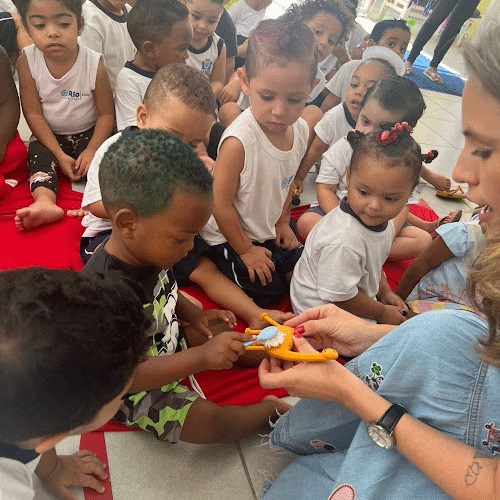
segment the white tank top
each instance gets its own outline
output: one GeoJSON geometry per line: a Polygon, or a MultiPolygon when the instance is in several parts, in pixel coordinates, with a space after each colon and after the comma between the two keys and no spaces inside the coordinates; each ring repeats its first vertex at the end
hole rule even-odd
{"type": "MultiPolygon", "coordinates": [[[[235,137],[243,144],[245,155],[244,169],[240,172],[239,185],[233,204],[238,214],[242,227],[247,235],[252,241],[261,242],[274,239],[276,235],[275,226],[281,215],[285,201],[299,165],[306,151],[309,131],[306,122],[301,118],[293,124],[293,145],[290,151],[281,151],[272,144],[262,130],[249,108],[242,113],[226,130],[221,138],[220,145],[227,137],[235,137]]],[[[214,217],[212,215],[201,234],[210,246],[226,242],[226,238],[221,232],[214,217]]]]}
{"type": "Polygon", "coordinates": [[[48,70],[43,53],[33,45],[24,49],[32,76],[35,81],[41,104],[43,115],[53,133],[58,135],[75,134],[83,132],[95,125],[97,118],[97,112],[92,91],[94,90],[98,65],[102,55],[79,44],[79,52],[75,64],[64,76],[59,79],[54,78],[48,70]]]}
{"type": "Polygon", "coordinates": [[[188,49],[188,59],[186,62],[187,65],[192,67],[208,77],[211,75],[214,65],[221,53],[224,42],[215,32],[211,37],[209,37],[206,45],[200,49],[196,49],[190,46],[188,49]]]}

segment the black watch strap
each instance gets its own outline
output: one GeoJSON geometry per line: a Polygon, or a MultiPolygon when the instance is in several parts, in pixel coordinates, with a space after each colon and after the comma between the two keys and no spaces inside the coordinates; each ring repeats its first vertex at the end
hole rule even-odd
{"type": "Polygon", "coordinates": [[[407,413],[407,409],[403,406],[397,403],[391,405],[391,406],[382,416],[376,423],[381,427],[385,429],[387,432],[392,433],[396,425],[402,416],[407,413]]]}

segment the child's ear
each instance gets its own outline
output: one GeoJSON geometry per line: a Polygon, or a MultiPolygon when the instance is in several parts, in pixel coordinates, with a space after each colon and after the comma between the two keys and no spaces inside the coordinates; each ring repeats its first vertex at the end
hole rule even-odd
{"type": "Polygon", "coordinates": [[[147,124],[150,113],[147,107],[144,103],[142,103],[137,107],[136,114],[136,120],[138,128],[142,130],[143,129],[147,128],[147,124]]]}
{"type": "Polygon", "coordinates": [[[132,210],[128,208],[122,208],[114,214],[113,219],[113,227],[117,229],[123,239],[133,239],[135,235],[137,224],[139,218],[137,214],[132,210]]]}
{"type": "Polygon", "coordinates": [[[154,56],[154,50],[156,45],[154,42],[150,41],[144,41],[142,45],[142,52],[145,54],[150,57],[154,56]]]}
{"type": "Polygon", "coordinates": [[[246,73],[246,69],[244,66],[237,69],[237,74],[240,80],[241,89],[244,94],[248,96],[250,93],[249,84],[249,80],[246,73]]]}

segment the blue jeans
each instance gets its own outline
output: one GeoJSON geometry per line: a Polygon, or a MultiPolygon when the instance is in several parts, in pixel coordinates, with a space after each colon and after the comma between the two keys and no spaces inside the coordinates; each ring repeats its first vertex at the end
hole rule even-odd
{"type": "MultiPolygon", "coordinates": [[[[424,313],[406,322],[345,366],[389,401],[403,404],[413,416],[452,437],[485,452],[498,455],[500,451],[495,451],[495,441],[500,442],[500,399],[497,394],[500,383],[500,368],[485,364],[472,347],[477,339],[486,334],[487,326],[485,321],[473,313],[449,310],[424,313]]],[[[286,468],[272,485],[266,484],[263,493],[264,499],[327,499],[334,491],[339,490],[332,498],[382,499],[387,500],[409,498],[422,500],[448,498],[437,486],[394,449],[386,450],[377,446],[367,435],[365,423],[339,404],[304,399],[277,421],[271,436],[271,445],[302,456],[286,468]]]]}

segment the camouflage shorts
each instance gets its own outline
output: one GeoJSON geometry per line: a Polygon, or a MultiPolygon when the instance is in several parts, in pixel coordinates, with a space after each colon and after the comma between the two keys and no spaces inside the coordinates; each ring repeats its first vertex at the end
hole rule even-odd
{"type": "Polygon", "coordinates": [[[197,393],[181,385],[177,382],[173,382],[158,389],[128,395],[123,398],[121,406],[114,418],[132,428],[138,428],[150,432],[159,440],[175,443],[179,440],[181,431],[187,415],[194,401],[200,397],[197,393]]]}

